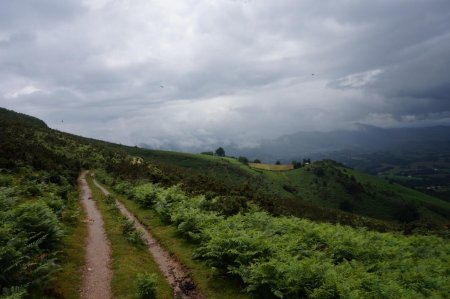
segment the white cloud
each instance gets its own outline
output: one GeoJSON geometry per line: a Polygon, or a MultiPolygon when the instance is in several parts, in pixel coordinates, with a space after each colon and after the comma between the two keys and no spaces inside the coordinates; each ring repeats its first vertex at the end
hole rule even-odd
{"type": "Polygon", "coordinates": [[[354,74],[351,74],[337,80],[337,85],[340,87],[361,88],[371,83],[375,82],[376,78],[381,74],[383,73],[383,70],[379,69],[374,69],[376,70],[371,70],[354,74]]]}
{"type": "Polygon", "coordinates": [[[42,90],[32,85],[26,85],[28,86],[24,86],[16,90],[11,91],[4,94],[4,97],[8,99],[13,99],[18,97],[23,96],[29,95],[42,90]]]}

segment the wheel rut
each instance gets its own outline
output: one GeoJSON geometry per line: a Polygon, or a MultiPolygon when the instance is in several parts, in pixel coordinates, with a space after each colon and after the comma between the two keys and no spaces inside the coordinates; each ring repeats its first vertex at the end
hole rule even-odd
{"type": "MultiPolygon", "coordinates": [[[[134,223],[136,229],[142,231],[144,239],[150,252],[164,275],[174,290],[174,298],[179,298],[186,299],[195,298],[202,299],[206,297],[198,291],[195,284],[191,278],[190,279],[189,271],[166,250],[162,247],[147,229],[139,221],[121,202],[116,199],[115,202],[120,211],[123,215],[134,223]]],[[[102,186],[94,179],[94,183],[105,195],[109,195],[111,193],[102,186]]]]}
{"type": "Polygon", "coordinates": [[[80,298],[87,299],[112,298],[111,287],[112,272],[110,267],[111,263],[111,249],[110,244],[106,236],[102,216],[95,203],[92,199],[92,192],[86,181],[86,176],[89,172],[85,171],[80,174],[78,179],[78,183],[80,190],[80,198],[87,215],[88,229],[88,234],[86,242],[86,261],[83,270],[82,284],[80,291],[80,298]]]}

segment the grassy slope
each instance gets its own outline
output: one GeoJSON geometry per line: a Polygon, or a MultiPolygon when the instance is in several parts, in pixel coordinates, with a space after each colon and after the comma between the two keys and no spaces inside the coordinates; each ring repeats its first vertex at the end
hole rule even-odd
{"type": "MultiPolygon", "coordinates": [[[[396,206],[401,205],[406,202],[413,202],[418,206],[424,217],[431,221],[442,223],[446,221],[450,214],[450,204],[441,200],[397,184],[390,184],[382,179],[339,166],[333,165],[321,165],[313,164],[312,166],[286,172],[271,172],[267,171],[264,173],[279,185],[290,186],[295,194],[302,198],[320,205],[332,208],[339,208],[339,204],[345,200],[349,201],[353,208],[353,212],[360,214],[382,219],[393,220],[396,206]],[[360,185],[364,189],[354,192],[348,192],[343,184],[338,179],[337,172],[356,178],[355,182],[360,185]],[[314,173],[314,168],[318,167],[325,169],[325,174],[321,177],[314,173]],[[432,215],[437,218],[431,219],[432,215]]],[[[347,177],[343,177],[343,181],[349,181],[347,177]]]]}
{"type": "Polygon", "coordinates": [[[103,216],[107,236],[111,243],[112,251],[112,268],[113,272],[112,287],[114,298],[134,298],[136,292],[134,283],[137,273],[155,273],[157,276],[157,294],[158,298],[172,298],[172,292],[171,288],[145,246],[137,247],[131,244],[122,233],[121,223],[118,221],[118,217],[107,205],[104,200],[105,197],[101,191],[94,185],[90,176],[88,176],[87,180],[92,190],[94,200],[96,200],[97,206],[100,210],[103,216]]]}
{"type": "Polygon", "coordinates": [[[114,197],[119,199],[127,208],[131,212],[150,230],[152,234],[169,252],[177,257],[181,263],[191,270],[193,280],[195,281],[202,293],[209,298],[218,299],[225,299],[232,298],[241,299],[250,298],[249,296],[240,292],[244,287],[238,282],[230,281],[229,277],[221,277],[214,274],[210,267],[199,261],[193,259],[193,254],[196,247],[194,244],[190,243],[178,235],[174,226],[163,224],[158,215],[152,210],[146,210],[142,209],[134,202],[122,196],[113,193],[114,197]]]}
{"type": "Polygon", "coordinates": [[[396,209],[403,204],[410,202],[417,206],[424,221],[430,221],[438,225],[445,223],[450,216],[450,204],[444,201],[397,184],[390,184],[385,180],[349,169],[336,164],[326,162],[322,163],[313,163],[311,166],[289,171],[277,172],[251,168],[231,158],[221,158],[207,155],[189,154],[165,151],[146,150],[134,148],[129,153],[142,156],[158,165],[165,164],[183,171],[206,175],[217,179],[232,187],[245,182],[256,188],[273,194],[274,198],[281,197],[302,199],[315,204],[331,208],[338,208],[343,201],[349,201],[353,213],[386,220],[391,220],[395,218],[396,209]],[[364,189],[360,192],[350,192],[345,188],[348,178],[338,178],[339,173],[354,177],[357,183],[364,189]],[[320,176],[313,172],[315,168],[323,168],[326,175],[320,176]]]}
{"type": "MultiPolygon", "coordinates": [[[[59,171],[80,166],[80,159],[91,166],[102,161],[112,152],[125,152],[131,155],[144,157],[160,168],[164,174],[169,173],[176,177],[171,183],[176,183],[177,177],[188,178],[199,176],[210,178],[221,185],[222,192],[229,190],[239,193],[242,186],[248,185],[250,191],[246,194],[253,195],[256,191],[266,193],[265,198],[272,202],[276,212],[287,211],[295,215],[305,216],[303,212],[304,206],[294,207],[296,201],[310,202],[315,205],[333,208],[338,208],[343,201],[350,201],[352,213],[388,220],[394,219],[395,207],[404,202],[416,202],[424,217],[440,224],[444,223],[450,214],[450,205],[445,203],[441,200],[395,185],[391,186],[387,182],[348,170],[364,188],[364,192],[356,195],[348,192],[336,178],[336,173],[321,178],[303,168],[285,172],[276,172],[253,169],[231,158],[220,158],[212,156],[143,149],[119,145],[76,136],[49,129],[42,123],[35,119],[20,115],[15,117],[24,120],[15,122],[12,112],[4,113],[7,117],[11,126],[19,126],[13,129],[14,133],[4,137],[11,138],[19,138],[17,131],[27,125],[22,141],[13,140],[7,145],[11,147],[8,153],[26,150],[24,156],[38,166],[59,171]],[[65,161],[69,164],[55,163],[55,159],[65,161]],[[21,142],[28,142],[26,147],[20,146],[21,142]],[[37,143],[39,147],[35,148],[37,143]]],[[[201,181],[194,182],[186,180],[186,184],[190,186],[196,185],[207,189],[211,187],[201,181]]],[[[325,215],[323,221],[331,216],[325,215]]],[[[319,164],[315,163],[311,167],[315,167],[319,164]]],[[[11,159],[18,158],[12,155],[11,159]]],[[[199,190],[203,192],[208,190],[199,190]]]]}

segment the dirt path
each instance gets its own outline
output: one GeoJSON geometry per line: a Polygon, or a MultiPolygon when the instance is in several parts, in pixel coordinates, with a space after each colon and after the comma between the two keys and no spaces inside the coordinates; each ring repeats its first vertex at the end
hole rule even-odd
{"type": "MultiPolygon", "coordinates": [[[[185,299],[194,298],[207,298],[199,293],[195,285],[189,276],[188,271],[161,246],[151,234],[136,218],[132,213],[131,214],[122,203],[116,200],[117,205],[122,214],[132,221],[137,229],[143,232],[143,236],[148,246],[149,251],[153,255],[154,259],[168,281],[171,285],[174,291],[174,298],[181,298],[185,299]]],[[[94,179],[94,183],[106,196],[110,192],[104,188],[94,179]]]]}
{"type": "Polygon", "coordinates": [[[83,272],[82,286],[80,292],[80,298],[87,299],[111,298],[111,283],[112,273],[110,267],[110,261],[111,251],[109,241],[107,240],[103,225],[103,219],[92,198],[92,193],[86,181],[85,176],[89,173],[86,171],[81,173],[78,181],[81,192],[80,198],[87,215],[88,227],[88,235],[86,245],[86,263],[83,272]]]}

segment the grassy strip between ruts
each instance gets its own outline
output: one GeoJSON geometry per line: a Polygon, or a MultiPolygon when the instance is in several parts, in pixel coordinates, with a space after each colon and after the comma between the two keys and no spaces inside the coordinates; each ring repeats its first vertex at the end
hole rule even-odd
{"type": "Polygon", "coordinates": [[[52,283],[53,287],[50,292],[58,298],[74,299],[79,298],[79,294],[82,276],[82,268],[85,262],[85,242],[87,235],[86,215],[79,200],[79,192],[72,192],[69,196],[69,206],[70,206],[66,212],[67,219],[62,218],[66,228],[66,235],[63,241],[62,250],[65,253],[61,263],[62,268],[52,283]]]}
{"type": "Polygon", "coordinates": [[[172,290],[169,284],[159,269],[157,264],[153,259],[146,246],[137,247],[133,245],[126,239],[122,233],[121,222],[118,221],[119,217],[116,211],[112,210],[104,201],[105,195],[94,185],[91,177],[87,175],[87,180],[92,192],[93,198],[96,202],[98,207],[102,214],[104,222],[104,227],[108,238],[111,244],[112,256],[112,269],[113,273],[112,286],[113,298],[135,298],[136,291],[135,284],[136,275],[139,273],[155,273],[157,276],[157,298],[172,298],[172,290]]]}
{"type": "Polygon", "coordinates": [[[196,246],[180,237],[177,233],[175,226],[163,224],[155,211],[140,208],[136,203],[128,199],[109,190],[113,196],[123,203],[130,212],[134,214],[137,219],[146,226],[152,234],[160,243],[163,247],[176,257],[184,265],[191,271],[193,279],[201,292],[209,298],[226,299],[232,298],[241,299],[252,298],[247,294],[240,291],[245,287],[238,281],[233,281],[228,277],[219,276],[214,274],[210,267],[199,261],[193,260],[192,256],[196,246]]]}

